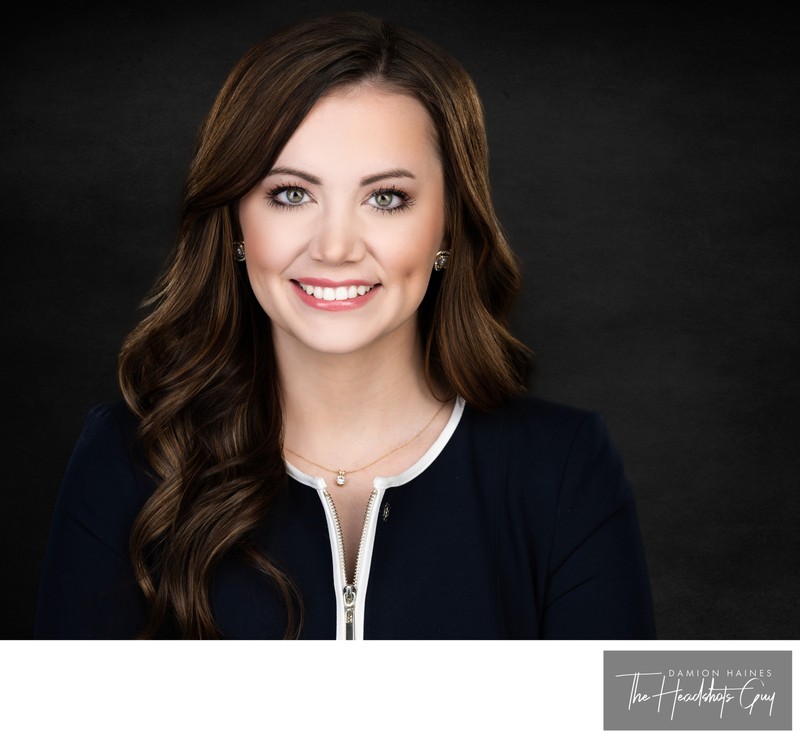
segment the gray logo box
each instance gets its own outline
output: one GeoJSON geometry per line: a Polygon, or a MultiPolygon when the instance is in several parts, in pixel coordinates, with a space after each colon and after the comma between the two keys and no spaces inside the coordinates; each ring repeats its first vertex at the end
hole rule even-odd
{"type": "Polygon", "coordinates": [[[604,651],[603,670],[604,730],[791,730],[792,704],[791,651],[604,651]]]}

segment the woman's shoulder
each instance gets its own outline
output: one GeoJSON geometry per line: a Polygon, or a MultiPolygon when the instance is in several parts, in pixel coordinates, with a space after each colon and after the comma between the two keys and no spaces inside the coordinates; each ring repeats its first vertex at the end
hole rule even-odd
{"type": "Polygon", "coordinates": [[[92,405],[85,413],[81,435],[90,438],[104,438],[108,441],[119,440],[133,441],[138,421],[122,398],[114,401],[92,405]]]}
{"type": "Polygon", "coordinates": [[[599,440],[608,439],[608,428],[601,414],[595,411],[547,399],[530,394],[511,398],[491,412],[470,411],[470,422],[478,428],[483,428],[492,433],[501,433],[510,444],[522,443],[531,448],[543,448],[570,447],[577,437],[599,440]]]}
{"type": "Polygon", "coordinates": [[[131,523],[152,492],[153,483],[136,443],[137,420],[123,400],[91,406],[85,414],[82,427],[63,475],[57,502],[57,514],[67,516],[92,531],[110,545],[127,539],[131,523]]]}
{"type": "Polygon", "coordinates": [[[136,440],[137,418],[122,399],[108,403],[93,405],[87,410],[83,419],[83,424],[72,454],[71,463],[77,459],[90,464],[96,464],[110,469],[118,466],[120,471],[132,469],[139,460],[136,440]]]}
{"type": "Polygon", "coordinates": [[[491,465],[521,482],[536,480],[538,490],[551,489],[555,494],[577,494],[590,488],[595,482],[607,490],[602,496],[611,504],[619,504],[629,493],[623,461],[603,416],[598,412],[533,396],[525,396],[512,399],[490,413],[469,412],[467,425],[475,455],[493,460],[491,465]]]}

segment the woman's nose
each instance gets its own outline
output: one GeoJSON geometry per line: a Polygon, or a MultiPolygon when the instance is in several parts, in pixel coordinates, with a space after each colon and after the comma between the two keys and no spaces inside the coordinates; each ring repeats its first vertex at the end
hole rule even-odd
{"type": "Polygon", "coordinates": [[[349,212],[347,208],[342,208],[322,214],[309,249],[312,259],[325,262],[333,265],[359,261],[365,256],[365,245],[358,224],[357,214],[349,212]]]}

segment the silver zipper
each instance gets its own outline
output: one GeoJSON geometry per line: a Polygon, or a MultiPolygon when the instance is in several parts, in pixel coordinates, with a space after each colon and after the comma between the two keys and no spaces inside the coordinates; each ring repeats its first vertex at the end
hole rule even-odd
{"type": "Polygon", "coordinates": [[[354,575],[352,583],[348,583],[347,578],[344,540],[340,522],[335,504],[327,489],[322,490],[331,512],[337,537],[342,579],[344,583],[343,594],[344,610],[345,640],[355,640],[355,611],[360,568],[363,550],[365,543],[367,529],[373,505],[378,493],[378,489],[373,489],[366,508],[356,561],[354,575]]]}

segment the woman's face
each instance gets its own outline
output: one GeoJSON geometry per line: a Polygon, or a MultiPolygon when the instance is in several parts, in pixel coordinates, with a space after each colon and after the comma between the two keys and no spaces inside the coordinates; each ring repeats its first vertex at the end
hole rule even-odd
{"type": "Polygon", "coordinates": [[[276,350],[301,345],[320,353],[343,354],[371,348],[389,349],[397,343],[417,340],[416,313],[427,289],[436,252],[443,248],[445,226],[443,173],[435,142],[435,130],[426,109],[412,97],[366,85],[334,92],[318,101],[290,139],[265,178],[239,202],[239,219],[245,244],[247,273],[255,296],[272,321],[276,350]]]}

